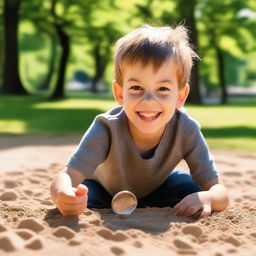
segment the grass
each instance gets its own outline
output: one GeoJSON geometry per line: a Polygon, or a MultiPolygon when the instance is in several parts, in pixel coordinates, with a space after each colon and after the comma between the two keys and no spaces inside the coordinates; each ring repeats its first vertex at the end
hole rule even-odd
{"type": "MultiPolygon", "coordinates": [[[[28,96],[0,96],[0,134],[18,134],[37,133],[50,135],[71,134],[82,134],[89,126],[96,115],[116,106],[113,97],[108,95],[95,95],[88,93],[83,93],[78,95],[72,95],[71,97],[55,101],[50,101],[42,97],[28,96]]],[[[187,105],[187,110],[191,116],[198,120],[201,125],[203,133],[211,149],[230,150],[236,150],[246,152],[256,152],[256,120],[255,116],[256,108],[256,99],[252,98],[233,98],[227,106],[205,106],[187,105]]]]}

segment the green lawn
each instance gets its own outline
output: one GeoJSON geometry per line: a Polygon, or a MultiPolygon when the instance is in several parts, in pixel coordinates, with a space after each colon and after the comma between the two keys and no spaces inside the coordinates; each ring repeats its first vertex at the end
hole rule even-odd
{"type": "MultiPolygon", "coordinates": [[[[107,110],[112,107],[117,106],[112,97],[101,95],[96,96],[89,93],[83,93],[83,94],[56,101],[50,101],[41,97],[29,96],[0,96],[0,134],[14,134],[37,133],[52,135],[63,134],[82,134],[89,126],[95,116],[100,113],[107,110]]],[[[256,99],[252,98],[232,99],[228,106],[205,106],[187,105],[187,110],[191,116],[198,120],[202,127],[202,131],[206,138],[211,149],[220,149],[237,150],[247,152],[256,152],[256,99]]]]}

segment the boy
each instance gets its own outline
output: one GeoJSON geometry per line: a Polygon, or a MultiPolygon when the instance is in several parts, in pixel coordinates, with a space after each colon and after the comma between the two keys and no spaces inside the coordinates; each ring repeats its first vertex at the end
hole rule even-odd
{"type": "Polygon", "coordinates": [[[77,149],[73,154],[64,171],[57,176],[51,186],[51,195],[53,201],[63,215],[80,215],[86,207],[91,208],[110,208],[113,195],[122,190],[128,190],[134,193],[138,199],[138,207],[174,207],[176,215],[190,216],[201,210],[201,216],[209,216],[212,211],[224,210],[228,204],[228,197],[226,189],[220,182],[219,176],[198,124],[185,113],[182,108],[189,93],[189,87],[188,82],[192,65],[192,59],[198,57],[189,46],[187,31],[182,25],[174,28],[164,27],[157,28],[146,25],[137,29],[117,41],[115,56],[115,80],[112,85],[115,98],[120,106],[96,117],[94,121],[82,139],[77,149]],[[184,158],[190,169],[190,174],[172,170],[184,158]]]}

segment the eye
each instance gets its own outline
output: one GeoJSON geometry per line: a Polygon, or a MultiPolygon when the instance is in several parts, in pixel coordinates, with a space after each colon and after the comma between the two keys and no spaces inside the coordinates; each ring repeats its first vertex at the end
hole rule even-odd
{"type": "Polygon", "coordinates": [[[158,91],[163,92],[170,92],[171,90],[167,87],[160,87],[158,90],[158,91]]]}
{"type": "Polygon", "coordinates": [[[158,89],[158,93],[161,95],[169,95],[171,91],[168,87],[163,86],[159,88],[158,89]]]}
{"type": "Polygon", "coordinates": [[[131,85],[130,90],[137,91],[142,90],[141,86],[135,85],[133,86],[132,87],[131,85]]]}

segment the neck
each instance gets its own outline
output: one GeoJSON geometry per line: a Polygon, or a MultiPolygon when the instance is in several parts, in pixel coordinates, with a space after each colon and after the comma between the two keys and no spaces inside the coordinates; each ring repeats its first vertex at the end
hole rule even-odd
{"type": "Polygon", "coordinates": [[[144,153],[157,146],[163,134],[164,130],[164,127],[162,131],[161,131],[157,134],[139,134],[135,132],[132,131],[132,129],[130,129],[130,132],[133,140],[137,148],[140,153],[144,153]]]}

